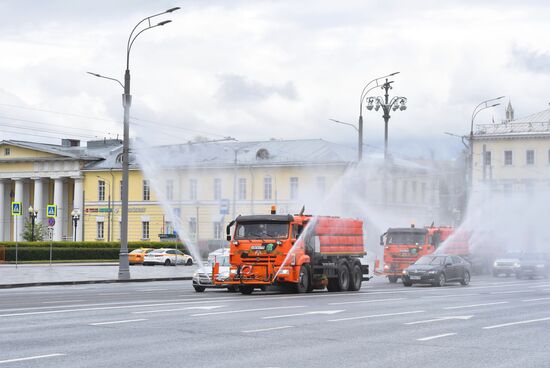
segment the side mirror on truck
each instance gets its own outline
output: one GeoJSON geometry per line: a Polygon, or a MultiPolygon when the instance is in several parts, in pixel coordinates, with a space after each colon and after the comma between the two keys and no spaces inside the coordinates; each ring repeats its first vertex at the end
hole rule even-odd
{"type": "Polygon", "coordinates": [[[385,245],[384,242],[384,235],[385,237],[387,233],[385,233],[381,235],[380,238],[380,246],[384,246],[385,245]]]}
{"type": "Polygon", "coordinates": [[[227,225],[226,230],[226,239],[227,241],[231,241],[231,235],[230,228],[235,224],[235,220],[233,220],[227,225]]]}

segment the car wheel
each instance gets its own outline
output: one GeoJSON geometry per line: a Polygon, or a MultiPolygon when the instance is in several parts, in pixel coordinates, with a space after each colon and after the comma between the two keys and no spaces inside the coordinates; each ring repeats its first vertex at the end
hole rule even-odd
{"type": "Polygon", "coordinates": [[[361,289],[362,281],[362,273],[360,265],[356,264],[352,267],[351,271],[350,280],[349,291],[357,291],[361,289]]]}
{"type": "Polygon", "coordinates": [[[252,293],[255,287],[248,285],[241,285],[240,287],[239,285],[239,290],[242,294],[247,295],[253,294],[252,293]]]}
{"type": "Polygon", "coordinates": [[[186,265],[190,266],[191,265],[193,264],[193,260],[190,258],[186,261],[186,265]]]}
{"type": "Polygon", "coordinates": [[[193,286],[196,292],[204,292],[206,288],[203,286],[197,285],[195,285],[193,286]]]}
{"type": "Polygon", "coordinates": [[[467,271],[465,271],[462,280],[460,281],[461,285],[467,286],[470,282],[470,273],[467,271]]]}
{"type": "Polygon", "coordinates": [[[410,287],[414,284],[410,281],[403,281],[403,285],[406,287],[410,287]]]}
{"type": "Polygon", "coordinates": [[[398,277],[396,276],[388,276],[388,279],[390,283],[396,283],[398,279],[398,277]]]}
{"type": "Polygon", "coordinates": [[[438,276],[435,282],[434,286],[441,287],[446,284],[446,278],[444,273],[442,271],[438,276]]]}
{"type": "Polygon", "coordinates": [[[164,263],[165,266],[170,266],[171,264],[171,263],[170,259],[166,259],[164,263]]]}
{"type": "Polygon", "coordinates": [[[306,263],[300,267],[299,278],[298,283],[295,284],[295,290],[293,290],[297,293],[304,293],[308,290],[310,281],[309,278],[309,267],[306,263]]]}

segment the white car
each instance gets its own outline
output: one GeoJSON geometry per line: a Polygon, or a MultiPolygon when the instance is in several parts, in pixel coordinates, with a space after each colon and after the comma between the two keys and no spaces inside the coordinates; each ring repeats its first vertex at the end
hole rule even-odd
{"type": "Polygon", "coordinates": [[[192,257],[178,250],[174,249],[158,249],[152,251],[145,255],[143,262],[143,265],[155,265],[159,264],[163,265],[168,266],[179,264],[186,265],[191,265],[195,262],[192,257]]]}
{"type": "Polygon", "coordinates": [[[203,292],[207,288],[226,288],[230,291],[236,291],[238,286],[232,285],[214,285],[212,282],[212,269],[215,263],[219,263],[219,268],[218,281],[222,281],[229,278],[230,267],[229,256],[229,249],[225,248],[226,249],[220,249],[209,254],[207,264],[201,271],[200,269],[194,273],[192,283],[196,292],[203,292]]]}

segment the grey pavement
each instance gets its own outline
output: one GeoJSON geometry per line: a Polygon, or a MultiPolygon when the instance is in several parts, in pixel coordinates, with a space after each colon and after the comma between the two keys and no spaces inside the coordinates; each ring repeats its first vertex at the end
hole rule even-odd
{"type": "Polygon", "coordinates": [[[249,296],[217,289],[195,294],[190,281],[52,286],[0,290],[0,363],[4,367],[124,367],[181,366],[219,368],[250,366],[261,368],[274,367],[390,367],[456,368],[463,367],[544,368],[550,366],[548,343],[550,327],[550,280],[518,280],[511,278],[478,277],[468,286],[451,284],[444,287],[416,286],[408,288],[379,279],[365,283],[359,292],[333,293],[318,291],[308,294],[286,294],[275,291],[257,292],[249,296]]]}
{"type": "MultiPolygon", "coordinates": [[[[51,266],[47,264],[21,264],[16,267],[14,264],[0,264],[0,288],[10,287],[27,286],[67,283],[108,282],[116,282],[118,279],[118,264],[114,263],[94,263],[90,264],[86,263],[80,264],[52,264],[51,266]]],[[[152,266],[132,265],[130,268],[131,280],[136,281],[165,280],[172,279],[189,279],[197,268],[195,265],[191,266],[177,265],[179,266],[152,266]]]]}

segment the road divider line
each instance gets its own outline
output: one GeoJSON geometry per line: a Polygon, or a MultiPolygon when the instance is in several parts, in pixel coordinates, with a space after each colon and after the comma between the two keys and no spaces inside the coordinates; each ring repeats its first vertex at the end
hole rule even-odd
{"type": "Polygon", "coordinates": [[[441,317],[428,320],[409,322],[403,324],[408,325],[413,325],[427,323],[444,321],[449,320],[463,320],[463,321],[471,319],[474,315],[470,315],[468,316],[453,316],[441,317]]]}
{"type": "Polygon", "coordinates": [[[388,299],[384,299],[366,300],[358,301],[344,302],[328,303],[328,305],[344,305],[349,304],[368,303],[381,302],[392,301],[407,300],[407,298],[392,298],[388,299]]]}
{"type": "Polygon", "coordinates": [[[530,299],[522,300],[522,302],[532,302],[537,301],[550,300],[550,297],[543,297],[545,298],[540,298],[530,299]]]}
{"type": "Polygon", "coordinates": [[[447,297],[464,296],[476,296],[481,294],[475,293],[466,293],[464,294],[454,294],[438,295],[422,296],[419,298],[443,298],[447,297]]]}
{"type": "Polygon", "coordinates": [[[488,294],[509,294],[520,293],[535,292],[532,290],[517,290],[513,291],[509,291],[491,292],[488,294]]]}
{"type": "Polygon", "coordinates": [[[16,362],[33,360],[40,359],[55,357],[64,356],[67,354],[54,353],[56,354],[41,355],[39,356],[34,356],[30,357],[20,358],[5,360],[0,361],[0,364],[3,364],[16,362]]]}
{"type": "Polygon", "coordinates": [[[158,310],[142,311],[132,312],[132,314],[146,314],[164,312],[184,311],[187,310],[210,310],[225,307],[223,306],[192,306],[194,307],[190,307],[171,309],[158,310]]]}
{"type": "Polygon", "coordinates": [[[201,316],[222,315],[228,314],[243,313],[249,312],[264,311],[273,310],[290,309],[303,308],[306,306],[286,306],[282,307],[278,307],[260,308],[249,309],[239,310],[233,310],[217,312],[213,312],[194,314],[190,316],[196,317],[201,316]]]}
{"type": "Polygon", "coordinates": [[[132,320],[127,320],[113,321],[103,322],[91,323],[88,325],[93,326],[105,325],[118,324],[129,323],[136,322],[147,321],[147,319],[134,319],[132,320]]]}
{"type": "Polygon", "coordinates": [[[506,327],[523,324],[526,324],[539,322],[550,321],[550,317],[546,317],[546,318],[535,319],[533,320],[529,320],[514,322],[507,323],[496,325],[491,326],[483,327],[483,329],[492,329],[506,327]]]}
{"type": "Polygon", "coordinates": [[[460,306],[456,306],[446,307],[442,309],[449,310],[466,308],[471,308],[484,306],[488,306],[504,304],[508,304],[510,302],[504,301],[500,302],[484,303],[478,304],[464,305],[460,306]]]}
{"type": "Polygon", "coordinates": [[[327,322],[336,322],[352,320],[363,319],[374,318],[385,317],[396,316],[414,314],[420,313],[424,313],[426,311],[422,310],[417,310],[419,311],[414,311],[402,312],[392,313],[380,314],[363,316],[342,318],[330,320],[327,322]]]}
{"type": "Polygon", "coordinates": [[[123,292],[121,293],[117,292],[114,292],[110,293],[100,293],[96,295],[103,296],[110,296],[127,295],[131,295],[132,293],[123,292]]]}
{"type": "Polygon", "coordinates": [[[417,339],[417,341],[427,341],[436,339],[450,336],[457,335],[457,333],[448,333],[444,334],[438,335],[422,338],[417,339]]]}
{"type": "Polygon", "coordinates": [[[80,300],[65,300],[51,301],[47,301],[41,302],[44,304],[49,304],[62,303],[66,303],[81,302],[86,301],[82,299],[80,300]]]}
{"type": "Polygon", "coordinates": [[[241,332],[243,333],[249,333],[262,332],[278,330],[292,328],[295,326],[278,326],[280,327],[264,328],[265,329],[247,330],[241,332]]]}
{"type": "Polygon", "coordinates": [[[283,315],[262,317],[262,319],[274,319],[290,317],[302,316],[317,315],[330,315],[340,313],[346,311],[344,310],[329,310],[325,311],[313,311],[302,313],[283,315]]]}

